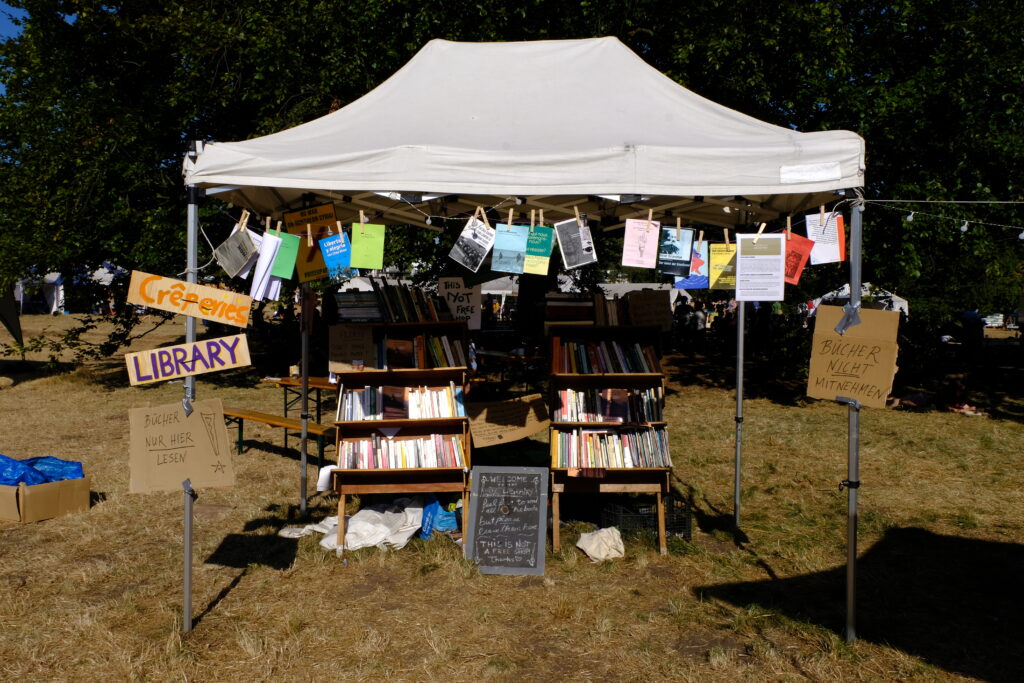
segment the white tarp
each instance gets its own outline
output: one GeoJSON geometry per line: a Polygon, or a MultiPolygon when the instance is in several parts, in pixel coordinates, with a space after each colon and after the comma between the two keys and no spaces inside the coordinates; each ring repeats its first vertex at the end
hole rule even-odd
{"type": "Polygon", "coordinates": [[[344,221],[362,209],[376,210],[376,221],[423,224],[424,210],[411,204],[430,199],[417,193],[435,194],[432,210],[454,215],[478,204],[496,206],[495,198],[526,197],[529,203],[514,208],[544,207],[551,217],[573,215],[573,206],[605,219],[606,228],[631,216],[645,216],[648,208],[720,226],[749,224],[834,199],[833,190],[864,185],[864,142],[848,131],[799,132],[765,123],[700,97],[661,74],[615,38],[596,39],[494,43],[459,43],[433,39],[386,82],[346,107],[297,127],[248,141],[206,144],[194,162],[186,161],[186,183],[201,186],[229,201],[265,214],[277,214],[311,191],[318,201],[333,201],[344,221]]]}

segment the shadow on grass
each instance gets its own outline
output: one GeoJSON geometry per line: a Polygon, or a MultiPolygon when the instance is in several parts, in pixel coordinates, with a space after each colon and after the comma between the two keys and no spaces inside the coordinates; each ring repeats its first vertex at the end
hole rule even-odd
{"type": "MultiPolygon", "coordinates": [[[[1024,567],[1024,545],[942,536],[919,528],[892,529],[858,560],[857,569],[856,635],[861,639],[902,650],[944,670],[992,681],[1019,681],[1024,658],[1020,642],[1024,621],[1020,607],[1024,600],[1020,582],[1024,567]]],[[[796,620],[818,624],[842,635],[845,623],[845,566],[831,570],[793,578],[694,588],[696,595],[718,598],[740,606],[756,604],[796,620]]]]}

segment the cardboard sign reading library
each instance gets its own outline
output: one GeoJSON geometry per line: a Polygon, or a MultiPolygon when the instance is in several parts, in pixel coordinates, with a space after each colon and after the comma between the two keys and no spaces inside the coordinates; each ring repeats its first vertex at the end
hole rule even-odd
{"type": "Polygon", "coordinates": [[[224,420],[222,401],[218,398],[192,402],[193,412],[187,418],[181,403],[131,409],[129,413],[130,433],[130,472],[129,491],[133,493],[180,490],[184,479],[190,479],[193,487],[226,487],[235,484],[228,435],[224,420]]]}
{"type": "Polygon", "coordinates": [[[130,383],[132,386],[239,367],[248,366],[251,362],[245,334],[231,336],[125,354],[130,383]]]}
{"type": "Polygon", "coordinates": [[[244,328],[248,323],[250,307],[252,301],[250,297],[228,291],[133,270],[127,299],[129,303],[153,308],[244,328]]]}
{"type": "Polygon", "coordinates": [[[864,309],[860,311],[861,324],[850,327],[840,336],[834,329],[843,315],[843,307],[826,305],[818,308],[810,363],[807,396],[831,400],[840,397],[853,398],[868,407],[884,408],[897,368],[896,363],[898,350],[897,337],[899,312],[864,309]]]}

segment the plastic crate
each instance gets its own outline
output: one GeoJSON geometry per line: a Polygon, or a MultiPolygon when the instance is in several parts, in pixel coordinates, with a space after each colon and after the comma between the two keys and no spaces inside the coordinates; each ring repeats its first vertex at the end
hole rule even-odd
{"type": "MultiPolygon", "coordinates": [[[[615,526],[622,532],[635,531],[648,531],[657,534],[657,503],[634,505],[632,509],[618,504],[607,505],[601,512],[602,527],[615,526]]],[[[666,535],[680,537],[688,541],[692,541],[692,521],[689,507],[687,503],[672,496],[664,496],[666,535]]]]}

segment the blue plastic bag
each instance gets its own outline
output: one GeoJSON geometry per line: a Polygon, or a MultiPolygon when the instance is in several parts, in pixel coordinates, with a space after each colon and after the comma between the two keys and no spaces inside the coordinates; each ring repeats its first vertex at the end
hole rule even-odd
{"type": "Polygon", "coordinates": [[[81,462],[63,460],[50,456],[44,456],[18,461],[0,453],[0,484],[4,485],[15,486],[21,483],[32,485],[69,479],[83,478],[84,474],[81,462]]]}
{"type": "Polygon", "coordinates": [[[435,529],[440,532],[458,530],[458,517],[456,513],[444,509],[433,494],[428,494],[424,508],[423,519],[421,523],[420,537],[428,541],[435,529]]]}
{"type": "Polygon", "coordinates": [[[4,455],[0,454],[0,485],[16,486],[20,483],[24,483],[30,485],[45,483],[46,480],[43,474],[21,461],[15,460],[4,455]]]}
{"type": "Polygon", "coordinates": [[[24,463],[42,474],[48,482],[84,478],[82,463],[77,461],[67,461],[51,456],[44,456],[25,459],[24,463]]]}

